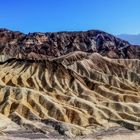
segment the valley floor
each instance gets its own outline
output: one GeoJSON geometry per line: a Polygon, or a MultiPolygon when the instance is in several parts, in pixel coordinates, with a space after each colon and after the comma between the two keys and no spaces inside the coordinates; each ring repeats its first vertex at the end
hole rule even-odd
{"type": "Polygon", "coordinates": [[[140,131],[133,131],[122,128],[112,128],[112,129],[105,131],[99,132],[96,134],[91,134],[91,135],[71,138],[65,137],[67,136],[59,135],[55,130],[55,132],[53,131],[52,133],[44,134],[40,133],[36,133],[29,131],[21,131],[7,132],[5,135],[1,136],[0,135],[0,140],[64,140],[73,140],[71,139],[80,140],[111,140],[122,140],[120,139],[127,140],[140,140],[140,131]]]}

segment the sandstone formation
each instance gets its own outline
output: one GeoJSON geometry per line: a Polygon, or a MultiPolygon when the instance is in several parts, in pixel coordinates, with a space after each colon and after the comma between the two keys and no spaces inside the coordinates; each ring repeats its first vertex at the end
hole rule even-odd
{"type": "Polygon", "coordinates": [[[120,127],[124,127],[131,130],[135,130],[140,129],[140,59],[139,48],[131,45],[127,42],[114,37],[106,33],[98,31],[94,31],[70,33],[36,33],[27,35],[17,32],[13,32],[6,30],[0,30],[0,37],[1,50],[0,61],[0,114],[11,121],[15,126],[35,130],[44,133],[47,131],[47,126],[50,125],[60,133],[71,136],[92,133],[104,129],[108,129],[115,126],[120,127]]]}

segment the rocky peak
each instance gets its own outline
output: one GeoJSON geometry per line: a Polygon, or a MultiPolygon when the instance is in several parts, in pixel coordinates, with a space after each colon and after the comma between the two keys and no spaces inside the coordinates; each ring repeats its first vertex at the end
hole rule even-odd
{"type": "Polygon", "coordinates": [[[140,56],[139,52],[140,48],[134,46],[129,43],[110,34],[97,30],[93,30],[77,32],[67,32],[45,33],[34,33],[24,34],[20,32],[15,32],[5,29],[0,29],[0,50],[2,54],[5,54],[18,57],[19,55],[25,58],[29,58],[33,53],[34,55],[32,58],[41,59],[45,59],[57,57],[68,54],[68,53],[76,51],[81,51],[91,53],[95,52],[99,53],[104,56],[106,56],[112,58],[139,58],[140,56]]]}

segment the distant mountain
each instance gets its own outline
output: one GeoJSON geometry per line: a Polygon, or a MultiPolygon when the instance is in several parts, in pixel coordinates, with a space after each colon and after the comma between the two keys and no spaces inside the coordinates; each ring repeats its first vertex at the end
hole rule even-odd
{"type": "Polygon", "coordinates": [[[120,38],[126,40],[132,44],[136,45],[140,45],[140,34],[136,35],[122,34],[117,36],[120,38]]]}

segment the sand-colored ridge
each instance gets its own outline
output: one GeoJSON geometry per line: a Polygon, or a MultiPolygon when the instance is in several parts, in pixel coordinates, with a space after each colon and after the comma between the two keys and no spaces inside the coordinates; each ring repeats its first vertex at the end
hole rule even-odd
{"type": "Polygon", "coordinates": [[[140,60],[135,59],[135,60],[114,59],[114,60],[107,58],[95,53],[95,54],[76,52],[75,53],[64,56],[57,59],[42,61],[35,61],[15,59],[1,61],[0,66],[0,113],[9,118],[14,122],[24,127],[31,124],[37,127],[34,123],[39,122],[43,125],[37,129],[43,130],[43,126],[50,120],[58,124],[58,122],[67,128],[64,129],[76,135],[88,133],[101,129],[107,129],[114,126],[122,126],[132,130],[139,129],[140,127],[140,114],[139,116],[140,108],[140,60]]]}

